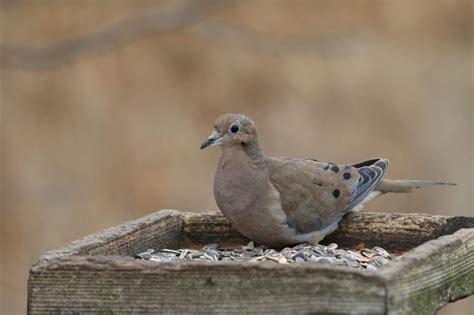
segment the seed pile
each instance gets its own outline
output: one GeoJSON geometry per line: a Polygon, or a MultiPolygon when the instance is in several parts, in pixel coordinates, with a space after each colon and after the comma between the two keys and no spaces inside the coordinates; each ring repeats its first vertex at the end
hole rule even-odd
{"type": "Polygon", "coordinates": [[[392,258],[390,254],[384,249],[380,247],[373,247],[372,249],[362,248],[357,250],[339,249],[337,244],[333,243],[326,246],[320,244],[316,245],[300,244],[293,247],[287,247],[279,251],[263,246],[255,246],[253,242],[249,242],[246,246],[240,245],[230,250],[221,249],[218,244],[209,244],[204,246],[202,250],[182,249],[175,250],[169,249],[162,249],[155,253],[154,249],[149,249],[134,256],[138,259],[142,259],[159,262],[176,261],[180,260],[191,261],[207,261],[214,262],[218,261],[255,262],[271,262],[281,264],[289,264],[306,262],[311,263],[318,263],[331,264],[369,270],[376,270],[381,266],[387,264],[392,258]]]}

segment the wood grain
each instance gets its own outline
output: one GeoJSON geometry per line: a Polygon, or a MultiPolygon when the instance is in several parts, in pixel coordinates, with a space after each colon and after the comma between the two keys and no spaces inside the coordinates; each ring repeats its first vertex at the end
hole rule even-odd
{"type": "Polygon", "coordinates": [[[383,267],[376,272],[312,263],[281,265],[271,263],[187,262],[160,263],[136,260],[130,256],[149,248],[175,248],[183,246],[200,246],[205,243],[216,242],[229,246],[249,241],[233,229],[223,216],[217,213],[196,214],[165,210],[97,233],[45,254],[31,267],[28,291],[28,312],[32,314],[75,313],[316,313],[387,314],[430,313],[449,302],[473,294],[474,234],[474,219],[467,217],[447,217],[441,216],[369,213],[361,212],[348,215],[340,224],[340,228],[325,241],[349,247],[363,241],[368,246],[383,246],[392,251],[408,251],[400,258],[383,267]]]}
{"type": "Polygon", "coordinates": [[[412,313],[417,314],[433,312],[448,303],[470,295],[474,293],[474,229],[461,229],[453,234],[444,236],[426,243],[405,254],[396,261],[386,266],[386,270],[380,270],[387,281],[387,308],[391,314],[401,314],[412,313]]]}
{"type": "MultiPolygon", "coordinates": [[[[474,217],[457,217],[435,216],[423,214],[409,214],[361,212],[347,214],[340,223],[337,230],[324,239],[322,243],[327,244],[333,242],[343,247],[351,247],[363,242],[367,247],[380,246],[392,251],[406,251],[427,241],[443,235],[452,233],[461,228],[474,228],[474,217]]],[[[222,214],[214,212],[214,213],[199,214],[189,213],[184,215],[184,239],[189,244],[220,243],[224,242],[241,244],[248,240],[232,227],[222,214]]]]}
{"type": "Polygon", "coordinates": [[[151,248],[174,247],[181,241],[182,232],[182,213],[175,210],[162,210],[136,220],[126,222],[120,225],[103,230],[75,241],[57,249],[47,252],[36,261],[32,268],[38,268],[42,265],[59,257],[81,255],[113,255],[132,256],[141,251],[151,248]]]}
{"type": "Polygon", "coordinates": [[[298,267],[264,264],[192,263],[194,264],[172,263],[136,262],[132,259],[121,257],[71,257],[62,260],[56,265],[39,273],[32,273],[30,280],[32,287],[29,311],[35,314],[51,312],[59,310],[63,312],[112,311],[116,313],[245,313],[286,313],[290,312],[305,313],[317,310],[324,312],[331,312],[335,311],[347,313],[355,310],[362,314],[384,312],[384,282],[375,274],[328,266],[310,266],[298,267]]]}

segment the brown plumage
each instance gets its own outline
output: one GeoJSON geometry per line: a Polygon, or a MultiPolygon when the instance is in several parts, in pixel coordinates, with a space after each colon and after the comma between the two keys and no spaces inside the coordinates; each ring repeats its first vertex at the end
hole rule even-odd
{"type": "Polygon", "coordinates": [[[259,146],[255,123],[243,114],[226,114],[218,118],[214,124],[214,130],[208,139],[202,144],[201,149],[217,144],[221,147],[222,153],[215,176],[214,191],[217,205],[234,227],[247,237],[261,244],[279,247],[304,242],[316,243],[337,228],[337,224],[345,214],[380,194],[388,192],[407,192],[416,187],[437,184],[445,184],[429,181],[394,181],[382,179],[389,165],[388,160],[378,158],[359,163],[346,165],[321,162],[315,160],[264,156],[259,146]]]}

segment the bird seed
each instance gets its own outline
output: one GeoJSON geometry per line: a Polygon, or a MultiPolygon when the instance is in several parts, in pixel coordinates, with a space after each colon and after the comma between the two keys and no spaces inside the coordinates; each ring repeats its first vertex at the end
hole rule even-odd
{"type": "Polygon", "coordinates": [[[330,264],[374,271],[392,260],[392,256],[384,249],[377,246],[372,248],[345,249],[338,248],[338,244],[332,243],[326,246],[321,244],[313,245],[309,245],[305,243],[291,247],[286,247],[279,251],[263,246],[256,246],[254,242],[250,242],[246,245],[239,245],[231,249],[224,249],[215,243],[205,245],[202,250],[182,249],[175,250],[171,249],[162,249],[157,251],[150,249],[135,255],[136,259],[153,261],[157,262],[180,261],[207,261],[212,262],[225,261],[248,262],[252,263],[261,262],[267,262],[279,264],[311,263],[324,264],[330,264]]]}

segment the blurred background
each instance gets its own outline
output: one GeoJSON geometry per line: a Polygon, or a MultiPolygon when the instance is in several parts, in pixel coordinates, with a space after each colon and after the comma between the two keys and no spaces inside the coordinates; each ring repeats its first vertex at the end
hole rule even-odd
{"type": "MultiPolygon", "coordinates": [[[[213,195],[213,175],[220,152],[218,148],[200,152],[199,146],[211,131],[214,119],[223,113],[238,112],[252,117],[257,124],[262,147],[267,155],[305,157],[336,162],[353,162],[383,155],[392,162],[387,177],[446,180],[458,183],[458,187],[432,187],[407,195],[388,195],[370,204],[368,210],[390,212],[419,212],[450,215],[473,215],[473,1],[467,0],[351,0],[244,1],[58,0],[30,1],[0,0],[0,83],[1,119],[0,314],[22,314],[26,312],[28,270],[36,258],[46,251],[96,231],[165,208],[199,212],[217,208],[213,195]]],[[[469,314],[474,305],[472,297],[443,308],[439,314],[469,314]]]]}

